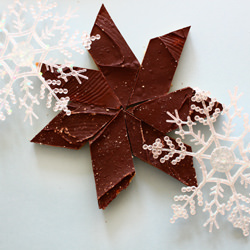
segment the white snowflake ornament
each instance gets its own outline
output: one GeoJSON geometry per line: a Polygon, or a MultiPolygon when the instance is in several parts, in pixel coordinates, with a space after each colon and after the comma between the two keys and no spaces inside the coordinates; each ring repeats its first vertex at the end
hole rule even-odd
{"type": "Polygon", "coordinates": [[[240,135],[235,136],[236,130],[233,121],[242,118],[242,109],[237,107],[237,101],[241,95],[237,95],[237,87],[232,95],[230,91],[231,104],[227,107],[224,106],[222,112],[217,107],[211,116],[211,112],[216,102],[216,99],[208,99],[208,93],[202,92],[197,92],[192,98],[192,103],[191,108],[196,114],[193,122],[189,116],[186,121],[180,120],[177,110],[175,114],[167,113],[172,119],[166,122],[177,124],[179,128],[175,133],[178,137],[176,140],[178,147],[177,149],[167,135],[164,139],[164,143],[158,138],[153,145],[144,145],[143,148],[151,151],[155,159],[160,158],[160,162],[170,161],[174,165],[181,161],[187,156],[192,156],[199,164],[201,171],[201,181],[197,187],[183,187],[181,190],[183,194],[174,197],[174,201],[181,203],[172,205],[174,214],[170,221],[172,224],[179,218],[187,219],[189,214],[196,215],[196,207],[203,207],[203,212],[208,212],[209,215],[203,226],[208,226],[211,233],[214,225],[219,230],[218,215],[227,215],[228,221],[232,223],[235,228],[240,228],[245,236],[249,236],[250,212],[250,196],[249,192],[250,178],[250,142],[246,147],[246,140],[250,133],[250,128],[248,115],[243,114],[243,127],[240,135]],[[185,138],[194,144],[193,152],[187,151],[183,142],[185,138]],[[222,127],[218,127],[216,121],[219,116],[225,117],[222,127]],[[196,129],[197,125],[209,130],[209,136],[196,129]]]}
{"type": "MultiPolygon", "coordinates": [[[[55,92],[49,87],[50,83],[46,83],[40,73],[40,67],[35,66],[37,62],[45,62],[54,66],[56,65],[55,60],[52,55],[56,52],[63,56],[65,62],[63,66],[58,66],[58,69],[62,69],[66,66],[72,68],[71,72],[67,75],[62,72],[62,77],[65,81],[70,75],[79,79],[82,72],[77,72],[73,70],[72,63],[67,61],[71,57],[73,52],[80,54],[84,54],[84,48],[89,49],[93,40],[101,38],[99,35],[91,37],[85,33],[80,37],[79,31],[68,33],[70,30],[68,23],[74,16],[74,12],[69,9],[64,15],[58,16],[55,11],[57,4],[48,0],[40,0],[34,1],[34,5],[26,5],[23,1],[15,0],[14,4],[8,6],[8,15],[4,12],[0,17],[0,120],[5,120],[7,115],[12,113],[11,106],[16,104],[19,98],[19,108],[25,108],[25,120],[29,119],[32,125],[32,118],[38,118],[34,110],[34,105],[39,105],[38,96],[34,88],[35,81],[39,80],[43,82],[42,86],[49,91],[49,96],[56,98],[56,110],[66,110],[65,106],[67,101],[58,99],[55,92]]],[[[44,94],[41,94],[42,98],[44,98],[44,94]]]]}
{"type": "Polygon", "coordinates": [[[49,108],[53,105],[51,105],[53,96],[56,101],[53,109],[55,112],[63,110],[68,116],[72,113],[71,112],[67,107],[70,100],[71,99],[67,96],[68,92],[68,88],[61,88],[60,86],[62,83],[60,79],[60,78],[67,82],[69,78],[74,77],[78,82],[80,84],[82,83],[80,79],[82,78],[88,80],[88,77],[82,74],[86,72],[86,69],[80,69],[76,70],[71,64],[70,66],[64,65],[60,65],[52,64],[54,65],[44,64],[46,68],[46,70],[51,72],[52,74],[55,70],[59,73],[58,78],[58,80],[52,80],[50,79],[46,80],[44,79],[42,84],[41,86],[40,95],[40,99],[44,99],[45,97],[45,90],[48,88],[49,92],[47,96],[47,102],[46,107],[49,108]],[[59,94],[64,94],[65,96],[60,98],[56,95],[59,94]],[[52,88],[49,86],[53,85],[57,87],[56,88],[52,88]]]}

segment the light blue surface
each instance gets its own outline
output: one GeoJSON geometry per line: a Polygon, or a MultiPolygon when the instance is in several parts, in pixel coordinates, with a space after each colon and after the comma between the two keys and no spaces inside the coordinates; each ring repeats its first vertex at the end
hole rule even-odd
{"type": "MultiPolygon", "coordinates": [[[[126,191],[122,192],[104,211],[98,209],[90,155],[88,145],[78,151],[35,145],[28,141],[47,124],[55,114],[41,105],[38,109],[41,118],[32,127],[22,122],[23,116],[17,108],[6,121],[0,123],[0,250],[68,250],[91,249],[110,250],[141,249],[145,250],[180,249],[249,249],[250,238],[244,238],[240,230],[233,229],[232,225],[224,219],[219,221],[221,230],[209,234],[208,229],[201,227],[207,216],[201,213],[186,220],[179,220],[173,225],[168,222],[173,213],[171,207],[173,195],[180,193],[181,184],[155,168],[135,159],[136,176],[126,191]]],[[[239,104],[249,113],[250,79],[250,28],[249,1],[213,1],[187,0],[117,1],[103,1],[113,19],[137,57],[141,61],[150,38],[161,35],[186,26],[192,25],[177,71],[174,78],[172,90],[188,86],[209,90],[219,100],[224,103],[229,103],[227,90],[239,85],[239,91],[245,92],[239,104]]],[[[60,5],[59,11],[64,11],[69,4],[78,9],[79,18],[73,21],[73,27],[81,31],[90,31],[102,2],[95,0],[80,0],[76,1],[58,1],[60,5]]],[[[87,53],[76,59],[78,66],[95,67],[87,53]]],[[[1,0],[0,10],[5,8],[9,1],[1,0]]]]}

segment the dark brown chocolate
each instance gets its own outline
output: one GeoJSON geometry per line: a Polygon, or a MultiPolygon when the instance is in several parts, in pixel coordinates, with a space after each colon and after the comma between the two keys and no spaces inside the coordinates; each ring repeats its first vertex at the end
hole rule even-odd
{"type": "Polygon", "coordinates": [[[119,193],[121,191],[127,187],[135,174],[131,151],[126,128],[124,115],[124,111],[121,110],[111,121],[99,135],[97,135],[95,139],[90,141],[90,147],[92,160],[92,164],[95,178],[97,195],[99,207],[103,209],[107,207],[107,206],[119,193]]]}
{"type": "Polygon", "coordinates": [[[117,111],[112,110],[108,110],[102,107],[97,107],[93,105],[91,107],[80,103],[71,103],[68,107],[71,111],[71,115],[67,116],[64,111],[60,112],[46,127],[31,140],[31,142],[54,146],[64,147],[69,148],[78,149],[81,147],[91,138],[97,133],[113,118],[117,111]]]}
{"type": "MultiPolygon", "coordinates": [[[[193,160],[191,156],[187,156],[180,162],[173,166],[170,161],[164,163],[160,163],[159,159],[154,159],[151,152],[142,148],[144,144],[152,145],[155,141],[156,138],[160,138],[165,146],[165,142],[163,139],[165,134],[155,129],[128,113],[126,113],[126,123],[133,155],[137,157],[143,161],[148,163],[156,167],[171,176],[180,181],[186,185],[193,186],[197,186],[197,182],[195,170],[193,166],[193,160]]],[[[186,145],[187,151],[191,152],[192,150],[190,146],[186,145]]],[[[178,149],[177,143],[172,139],[173,144],[177,147],[175,148],[178,149]]],[[[174,159],[176,155],[174,155],[173,158],[174,159]]]]}
{"type": "MultiPolygon", "coordinates": [[[[64,97],[66,96],[70,97],[70,101],[79,102],[87,104],[91,104],[105,107],[109,108],[118,109],[121,105],[118,98],[108,84],[102,73],[100,71],[89,69],[85,70],[87,71],[81,74],[89,78],[87,79],[78,77],[81,82],[80,84],[75,76],[69,76],[67,82],[62,78],[60,78],[60,74],[56,68],[52,68],[45,64],[42,64],[41,71],[42,75],[45,80],[61,80],[61,86],[54,85],[50,85],[51,89],[60,88],[65,88],[69,91],[66,95],[57,93],[58,98],[64,97]]],[[[63,73],[69,73],[71,69],[67,68],[63,68],[63,73]]],[[[72,68],[77,71],[84,68],[74,67],[72,68]]]]}
{"type": "Polygon", "coordinates": [[[129,103],[129,105],[155,98],[168,93],[183,49],[190,27],[184,28],[157,38],[151,39],[149,43],[137,78],[135,87],[131,96],[129,103]]]}
{"type": "MultiPolygon", "coordinates": [[[[100,35],[101,39],[94,42],[90,51],[93,58],[101,71],[89,70],[82,74],[88,76],[88,80],[81,78],[81,84],[79,84],[74,76],[70,77],[67,83],[60,77],[60,73],[56,71],[52,72],[48,71],[46,65],[42,65],[42,71],[44,79],[61,80],[60,88],[68,88],[68,95],[73,102],[67,107],[71,110],[71,115],[67,116],[63,111],[55,117],[31,142],[77,149],[81,147],[86,141],[90,141],[90,146],[99,207],[104,209],[117,195],[121,191],[128,186],[135,173],[132,158],[131,147],[134,155],[188,185],[197,185],[196,178],[191,157],[187,157],[174,167],[169,163],[162,164],[157,160],[153,159],[149,152],[143,150],[141,146],[145,143],[151,144],[158,137],[162,138],[165,133],[176,128],[176,125],[166,123],[167,116],[166,111],[174,112],[176,108],[184,121],[190,113],[190,98],[195,92],[190,88],[183,89],[167,95],[177,64],[188,33],[189,27],[151,40],[136,83],[136,79],[139,68],[139,63],[115,25],[104,6],[102,6],[90,35],[100,35]],[[152,99],[125,111],[128,101],[135,85],[135,90],[131,98],[131,104],[152,99]],[[143,87],[143,82],[149,80],[143,87]],[[130,138],[129,145],[128,133],[130,138]]],[[[66,68],[65,74],[71,70],[66,68]]],[[[191,147],[187,147],[191,152],[191,147]]]]}
{"type": "Polygon", "coordinates": [[[95,35],[99,34],[101,37],[101,39],[96,41],[91,45],[91,49],[89,51],[95,62],[103,73],[109,84],[116,94],[123,106],[127,106],[128,100],[130,96],[135,83],[135,78],[140,66],[140,64],[135,56],[129,47],[108,13],[103,4],[97,16],[94,26],[92,30],[91,35],[95,35]]]}
{"type": "Polygon", "coordinates": [[[42,144],[44,145],[55,146],[71,149],[78,149],[82,147],[87,141],[86,139],[86,141],[70,143],[66,140],[64,138],[62,134],[58,134],[56,131],[52,130],[44,130],[44,129],[38,133],[31,141],[32,142],[42,144]]]}
{"type": "Polygon", "coordinates": [[[191,114],[190,106],[191,102],[190,98],[192,97],[195,92],[192,88],[188,87],[188,88],[181,89],[176,91],[152,100],[145,102],[134,107],[128,110],[130,112],[135,116],[163,133],[167,133],[179,127],[174,123],[167,123],[166,120],[172,119],[166,112],[168,111],[175,115],[175,110],[177,110],[181,119],[185,121],[187,118],[187,116],[191,114]]]}

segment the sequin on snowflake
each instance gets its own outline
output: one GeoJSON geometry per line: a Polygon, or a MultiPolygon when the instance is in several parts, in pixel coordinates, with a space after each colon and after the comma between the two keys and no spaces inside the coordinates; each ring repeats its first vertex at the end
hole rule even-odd
{"type": "Polygon", "coordinates": [[[242,109],[237,107],[237,102],[241,95],[237,95],[237,87],[233,93],[229,92],[231,100],[229,107],[224,107],[222,112],[218,109],[210,116],[210,112],[213,108],[216,101],[208,99],[208,93],[202,92],[197,92],[192,98],[193,103],[191,107],[194,111],[200,114],[195,116],[195,122],[192,122],[190,117],[185,121],[180,120],[177,110],[175,114],[167,113],[172,119],[167,121],[178,125],[179,129],[175,133],[179,136],[176,141],[180,149],[177,150],[168,137],[165,137],[166,147],[157,138],[153,145],[144,145],[143,149],[151,151],[155,159],[160,158],[160,162],[163,163],[170,159],[173,165],[179,162],[187,156],[191,156],[196,159],[200,166],[202,176],[202,180],[197,187],[183,187],[181,191],[186,194],[174,196],[174,202],[182,202],[182,204],[173,204],[172,207],[174,214],[170,221],[172,224],[179,218],[187,219],[189,217],[188,212],[192,215],[196,215],[196,198],[198,206],[203,207],[203,212],[208,212],[210,217],[205,221],[204,226],[208,226],[211,233],[214,226],[219,230],[219,226],[217,217],[219,214],[224,215],[228,213],[228,221],[232,223],[234,227],[242,230],[244,236],[249,236],[250,212],[250,197],[249,193],[250,177],[250,142],[246,148],[246,137],[249,136],[250,130],[249,120],[247,114],[243,114],[243,126],[242,133],[236,136],[234,120],[242,118],[242,109]],[[183,145],[183,141],[188,139],[195,144],[197,150],[193,152],[186,151],[183,145]],[[209,129],[209,136],[205,140],[205,134],[195,128],[199,123],[204,127],[209,129]],[[222,132],[214,125],[220,115],[223,120],[222,132]],[[204,191],[205,186],[210,186],[204,191]],[[205,195],[208,193],[210,198],[205,195]]]}

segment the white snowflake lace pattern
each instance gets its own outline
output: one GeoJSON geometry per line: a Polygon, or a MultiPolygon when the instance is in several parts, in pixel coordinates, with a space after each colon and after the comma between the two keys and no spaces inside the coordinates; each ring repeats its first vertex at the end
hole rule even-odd
{"type": "MultiPolygon", "coordinates": [[[[26,6],[24,2],[17,0],[9,7],[8,15],[4,12],[0,20],[0,115],[0,120],[5,121],[6,115],[12,115],[12,110],[11,105],[17,104],[17,95],[23,93],[23,96],[19,98],[19,108],[25,108],[25,120],[29,119],[31,125],[33,117],[37,119],[38,117],[34,110],[34,105],[39,105],[39,100],[38,96],[34,91],[34,83],[37,78],[43,82],[42,86],[49,91],[48,99],[53,96],[56,101],[55,106],[55,110],[63,110],[68,111],[65,105],[65,100],[61,100],[56,96],[56,92],[50,88],[50,82],[45,82],[40,73],[40,67],[35,66],[37,62],[46,62],[55,66],[51,53],[58,52],[62,54],[65,58],[65,65],[73,70],[67,74],[62,74],[62,79],[66,81],[67,78],[71,76],[76,77],[79,83],[79,77],[82,77],[83,71],[77,72],[70,66],[74,62],[68,62],[68,59],[72,57],[72,52],[83,54],[85,49],[89,49],[93,40],[100,39],[99,35],[90,37],[86,32],[78,39],[80,34],[76,30],[72,35],[67,32],[70,28],[68,25],[69,20],[75,17],[74,12],[69,9],[65,15],[60,16],[51,12],[58,6],[54,1],[53,4],[50,0],[36,1],[36,5],[32,5],[26,6]]],[[[40,97],[44,98],[43,93],[40,97]]],[[[47,104],[48,107],[52,105],[47,104]]]]}
{"type": "Polygon", "coordinates": [[[49,92],[47,96],[47,100],[46,107],[49,108],[53,105],[51,105],[52,101],[52,96],[56,100],[53,109],[55,112],[63,110],[68,116],[72,113],[71,112],[68,108],[67,106],[70,100],[71,99],[67,96],[68,92],[68,88],[60,88],[61,82],[60,78],[64,80],[66,82],[68,82],[68,78],[73,77],[75,77],[79,84],[81,84],[81,78],[84,79],[88,80],[88,77],[82,74],[86,72],[86,69],[83,69],[75,70],[73,66],[67,64],[63,65],[59,65],[53,64],[54,65],[45,64],[46,70],[52,72],[56,71],[59,73],[58,78],[58,80],[52,80],[50,79],[46,80],[45,79],[41,85],[40,95],[40,99],[44,99],[45,97],[45,90],[49,88],[49,92]],[[60,98],[56,95],[59,94],[63,94],[66,96],[60,98]],[[49,86],[53,85],[57,87],[56,88],[52,88],[49,86]]]}
{"type": "Polygon", "coordinates": [[[170,221],[172,224],[179,218],[187,219],[189,217],[188,208],[191,215],[196,215],[196,200],[199,207],[203,207],[203,212],[208,212],[209,216],[203,226],[208,226],[211,233],[214,226],[219,229],[217,215],[224,215],[229,212],[228,221],[232,223],[234,227],[242,230],[244,236],[249,236],[250,212],[250,197],[248,188],[250,184],[250,175],[249,171],[250,167],[250,143],[245,147],[246,142],[244,139],[249,135],[250,131],[249,119],[247,114],[243,115],[243,130],[240,136],[235,137],[233,134],[235,125],[233,122],[236,118],[241,119],[242,115],[242,108],[238,108],[237,104],[240,97],[237,93],[237,87],[233,93],[229,92],[231,103],[228,107],[223,106],[223,112],[218,108],[214,109],[216,99],[208,99],[209,94],[203,91],[197,92],[192,98],[192,103],[191,108],[196,114],[193,122],[189,116],[185,122],[180,119],[177,111],[173,114],[166,112],[173,120],[167,120],[168,123],[174,123],[178,125],[178,130],[174,131],[178,137],[176,141],[178,149],[172,142],[168,136],[164,136],[164,142],[159,138],[151,145],[143,145],[143,149],[151,151],[155,159],[160,158],[160,162],[170,161],[174,165],[183,160],[186,156],[190,156],[197,160],[201,170],[202,180],[197,187],[184,187],[180,190],[186,194],[174,196],[174,201],[182,203],[172,205],[174,214],[170,221]],[[194,152],[187,151],[183,141],[187,137],[191,138],[189,141],[195,144],[198,149],[194,152]],[[194,128],[198,123],[209,128],[209,137],[206,141],[204,134],[199,130],[196,132],[194,128]],[[218,132],[214,124],[220,115],[226,118],[223,122],[223,132],[218,132]],[[204,201],[204,193],[203,189],[207,184],[211,185],[209,194],[210,198],[204,201]],[[225,192],[226,187],[231,192],[225,192]],[[213,114],[210,114],[213,109],[213,114]]]}

